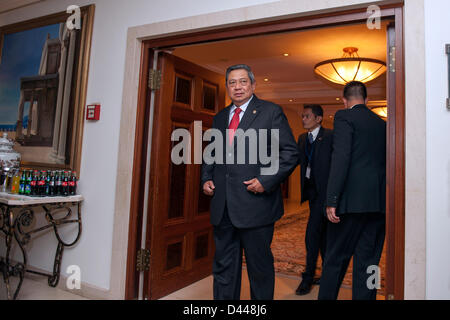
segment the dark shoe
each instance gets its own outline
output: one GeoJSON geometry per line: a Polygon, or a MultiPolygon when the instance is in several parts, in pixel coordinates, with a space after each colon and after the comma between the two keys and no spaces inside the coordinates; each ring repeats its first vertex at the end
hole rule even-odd
{"type": "Polygon", "coordinates": [[[312,284],[315,285],[320,285],[320,282],[321,278],[316,278],[314,279],[312,284]]]}
{"type": "Polygon", "coordinates": [[[303,279],[296,291],[296,295],[304,295],[308,294],[311,290],[312,284],[310,281],[305,281],[303,279]]]}

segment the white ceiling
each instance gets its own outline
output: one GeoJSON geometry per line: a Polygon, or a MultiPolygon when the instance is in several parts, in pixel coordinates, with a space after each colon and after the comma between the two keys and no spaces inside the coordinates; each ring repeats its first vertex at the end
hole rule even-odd
{"type": "Polygon", "coordinates": [[[30,5],[39,2],[44,1],[46,0],[0,0],[0,13],[2,13],[16,9],[22,7],[30,5]]]}
{"type": "MultiPolygon", "coordinates": [[[[256,94],[261,98],[275,102],[285,107],[297,109],[301,105],[305,103],[318,103],[323,105],[326,113],[332,116],[337,109],[342,109],[342,102],[335,99],[342,97],[342,86],[332,84],[314,74],[314,66],[324,60],[342,57],[344,47],[350,46],[359,48],[358,56],[377,59],[386,62],[386,30],[387,22],[384,21],[380,30],[369,30],[365,24],[357,24],[323,28],[318,28],[301,31],[245,38],[187,46],[175,48],[173,54],[187,60],[224,75],[228,66],[240,63],[248,64],[254,72],[257,82],[256,94]],[[283,53],[289,53],[288,57],[284,57],[283,53]],[[270,80],[265,82],[265,78],[270,80]]],[[[383,102],[386,98],[386,77],[384,75],[368,84],[369,99],[383,102]]]]}

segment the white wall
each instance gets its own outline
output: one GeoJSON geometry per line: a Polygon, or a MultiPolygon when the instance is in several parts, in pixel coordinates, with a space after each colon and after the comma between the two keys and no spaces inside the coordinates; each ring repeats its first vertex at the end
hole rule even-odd
{"type": "Polygon", "coordinates": [[[427,299],[450,299],[450,162],[450,111],[446,109],[445,102],[448,95],[448,69],[447,56],[445,52],[445,44],[450,44],[450,2],[446,0],[425,0],[425,31],[426,53],[426,117],[427,129],[426,136],[427,146],[426,150],[427,158],[427,236],[426,295],[427,299]]]}
{"type": "MultiPolygon", "coordinates": [[[[82,6],[94,3],[96,4],[87,95],[87,103],[100,102],[102,106],[101,120],[93,123],[85,122],[81,167],[81,178],[78,191],[85,196],[82,213],[83,217],[83,234],[76,247],[67,249],[64,254],[62,269],[63,275],[70,264],[80,265],[82,281],[98,288],[108,290],[110,286],[112,242],[113,237],[114,209],[119,138],[120,117],[121,113],[127,31],[129,27],[225,10],[269,2],[274,0],[233,0],[221,1],[199,0],[192,1],[170,0],[98,0],[94,1],[82,0],[47,0],[47,1],[0,15],[0,26],[18,22],[63,11],[71,4],[82,6]]],[[[51,270],[56,244],[52,233],[40,237],[30,245],[29,264],[40,269],[51,270]]]]}

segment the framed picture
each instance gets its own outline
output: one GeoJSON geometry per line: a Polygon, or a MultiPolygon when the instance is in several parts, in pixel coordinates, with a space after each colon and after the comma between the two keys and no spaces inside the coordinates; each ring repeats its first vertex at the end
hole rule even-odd
{"type": "Polygon", "coordinates": [[[15,141],[14,149],[21,153],[21,165],[26,167],[41,168],[58,168],[72,170],[79,172],[80,166],[83,126],[90,52],[95,5],[67,10],[71,13],[64,12],[6,26],[0,28],[0,135],[7,131],[9,138],[15,141]]]}

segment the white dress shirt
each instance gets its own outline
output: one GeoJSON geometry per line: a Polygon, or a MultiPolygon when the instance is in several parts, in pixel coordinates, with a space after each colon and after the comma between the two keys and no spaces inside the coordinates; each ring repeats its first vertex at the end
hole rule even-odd
{"type": "MultiPolygon", "coordinates": [[[[321,127],[320,125],[311,132],[313,136],[313,140],[314,142],[317,137],[319,133],[321,127]]],[[[309,136],[309,131],[308,134],[309,136]]]]}
{"type": "MultiPolygon", "coordinates": [[[[242,110],[239,115],[239,122],[241,121],[246,109],[247,109],[248,106],[253,97],[253,94],[252,96],[246,103],[239,107],[242,110]]],[[[234,115],[235,111],[237,107],[234,104],[231,108],[229,116],[229,125],[234,115]]]]}

